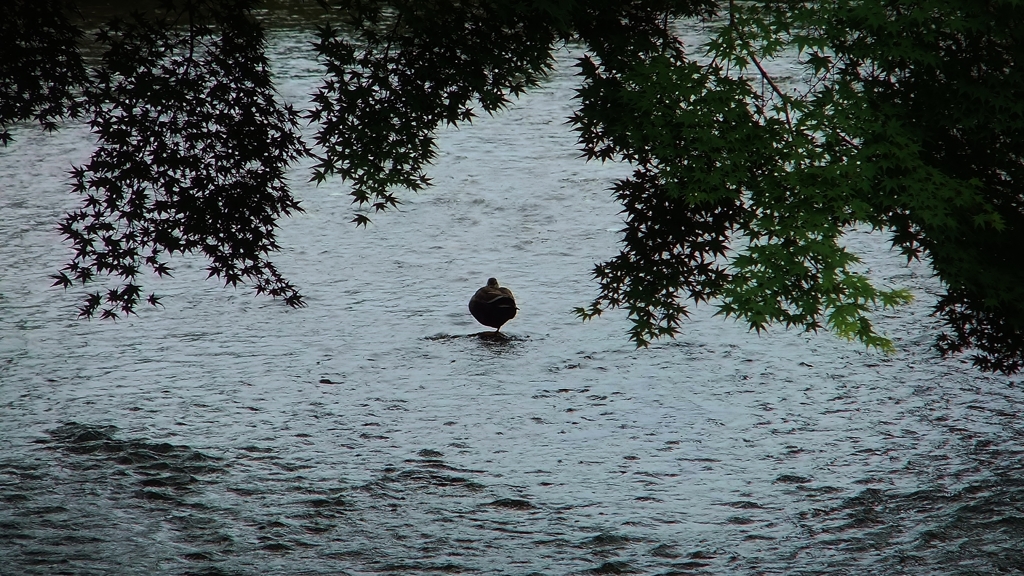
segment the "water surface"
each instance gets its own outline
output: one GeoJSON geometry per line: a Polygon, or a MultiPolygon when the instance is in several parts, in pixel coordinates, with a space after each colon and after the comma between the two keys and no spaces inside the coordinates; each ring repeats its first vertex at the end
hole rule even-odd
{"type": "MultiPolygon", "coordinates": [[[[369,229],[353,229],[349,197],[339,183],[313,188],[300,168],[292,180],[307,212],[283,221],[276,264],[306,295],[309,307],[299,310],[206,280],[201,259],[177,258],[175,279],[147,281],[167,305],[118,322],[75,320],[76,296],[51,287],[49,278],[71,255],[54,228],[63,211],[74,206],[65,171],[91,153],[88,132],[75,126],[51,136],[23,129],[0,155],[0,426],[0,574],[616,574],[987,574],[1024,570],[1024,494],[1020,380],[980,374],[958,359],[941,360],[930,347],[938,326],[928,315],[938,288],[924,264],[905,265],[880,236],[853,231],[848,238],[876,280],[914,290],[918,302],[877,318],[900,348],[889,357],[834,338],[774,330],[760,337],[699,309],[679,338],[636,351],[626,340],[627,321],[618,313],[582,325],[569,311],[594,297],[591,266],[614,255],[621,222],[608,188],[627,168],[583,163],[567,125],[575,79],[568,58],[553,78],[506,113],[443,134],[433,189],[407,197],[401,211],[377,217],[369,229]],[[490,275],[515,290],[521,310],[502,340],[482,338],[465,304],[490,275]]],[[[316,82],[304,35],[279,35],[273,43],[283,98],[301,104],[316,82]]]]}

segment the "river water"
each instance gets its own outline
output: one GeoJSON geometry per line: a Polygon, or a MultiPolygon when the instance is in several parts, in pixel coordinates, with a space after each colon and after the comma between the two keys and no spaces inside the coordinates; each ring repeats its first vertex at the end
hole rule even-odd
{"type": "MultiPolygon", "coordinates": [[[[504,113],[443,134],[432,189],[407,197],[401,211],[378,216],[368,229],[354,229],[347,192],[336,181],[315,189],[300,167],[292,180],[307,212],[283,221],[276,264],[302,289],[310,306],[300,310],[204,279],[201,259],[177,258],[174,279],[147,281],[167,305],[118,322],[75,320],[76,294],[49,287],[49,278],[71,255],[53,228],[63,211],[77,204],[68,191],[66,171],[91,153],[88,131],[74,125],[53,136],[20,128],[14,145],[0,151],[0,517],[0,575],[67,574],[251,575],[262,574],[992,574],[1024,571],[1024,466],[1021,380],[980,374],[960,359],[941,360],[930,347],[938,326],[928,315],[938,288],[925,264],[906,265],[881,236],[855,230],[848,238],[875,280],[915,291],[916,303],[877,317],[900,349],[890,357],[832,337],[774,330],[761,337],[699,308],[678,339],[636,351],[626,340],[627,321],[619,312],[583,325],[569,311],[593,298],[592,265],[615,254],[620,220],[608,187],[626,168],[583,163],[567,125],[574,79],[569,56],[549,81],[504,113]],[[490,275],[514,290],[521,309],[501,340],[483,339],[465,304],[490,275]]],[[[282,34],[273,43],[283,98],[301,105],[317,76],[303,34],[282,34]]]]}

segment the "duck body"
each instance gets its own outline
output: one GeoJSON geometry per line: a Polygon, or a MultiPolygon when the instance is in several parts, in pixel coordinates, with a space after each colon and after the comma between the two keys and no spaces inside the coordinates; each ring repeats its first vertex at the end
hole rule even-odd
{"type": "Polygon", "coordinates": [[[499,330],[501,326],[516,316],[517,308],[513,293],[507,288],[499,286],[498,281],[494,278],[489,278],[486,286],[477,290],[469,302],[469,309],[473,317],[482,324],[499,330]]]}

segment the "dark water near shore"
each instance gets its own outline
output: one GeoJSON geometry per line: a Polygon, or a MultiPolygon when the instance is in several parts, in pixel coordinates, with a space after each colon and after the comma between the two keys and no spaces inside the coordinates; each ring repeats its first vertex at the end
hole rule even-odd
{"type": "MultiPolygon", "coordinates": [[[[337,183],[313,189],[300,169],[292,179],[307,211],[284,222],[277,264],[305,293],[310,307],[300,310],[204,281],[203,261],[179,258],[174,279],[150,282],[167,306],[121,322],[76,321],[74,296],[49,287],[49,277],[69,256],[53,225],[77,200],[67,193],[66,170],[89,157],[88,132],[73,126],[52,137],[23,129],[0,156],[0,466],[0,575],[205,574],[988,574],[1024,572],[1024,434],[1020,380],[980,374],[959,360],[940,360],[930,348],[937,326],[928,315],[937,287],[925,265],[905,266],[881,236],[855,231],[848,236],[876,280],[913,289],[919,301],[878,318],[900,349],[888,357],[830,337],[775,330],[762,338],[700,309],[679,339],[637,351],[625,339],[626,322],[619,313],[582,325],[569,311],[593,297],[592,265],[615,254],[620,223],[608,189],[624,167],[583,164],[566,125],[574,82],[569,65],[507,113],[444,134],[433,187],[365,230],[352,228],[350,199],[337,183]],[[465,303],[489,275],[515,290],[521,310],[502,340],[482,339],[465,303]]],[[[295,34],[274,39],[283,97],[300,104],[316,80],[305,37],[295,34]]]]}

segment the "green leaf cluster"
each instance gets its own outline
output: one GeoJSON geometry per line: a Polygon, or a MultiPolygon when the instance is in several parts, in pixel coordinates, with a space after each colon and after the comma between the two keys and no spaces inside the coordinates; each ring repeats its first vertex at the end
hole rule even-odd
{"type": "Polygon", "coordinates": [[[633,320],[632,338],[641,346],[653,338],[676,334],[686,311],[680,300],[713,301],[722,315],[742,319],[756,331],[775,323],[815,331],[821,328],[889,352],[893,343],[874,329],[869,313],[910,300],[905,290],[881,288],[857,272],[858,258],[841,244],[843,233],[858,225],[890,232],[893,244],[909,258],[927,258],[947,290],[935,309],[950,330],[939,337],[938,348],[947,355],[972,349],[976,366],[1012,374],[1024,365],[1024,274],[1021,172],[1023,139],[1022,8],[1018,2],[729,2],[700,60],[688,56],[679,45],[666,44],[658,55],[634,54],[624,69],[585,58],[579,109],[573,120],[588,158],[628,160],[637,168],[632,178],[616,186],[627,222],[621,254],[594,269],[602,294],[579,315],[588,319],[608,308],[625,307],[633,320]],[[796,57],[803,67],[803,81],[786,83],[766,71],[771,59],[796,57]]]}

